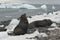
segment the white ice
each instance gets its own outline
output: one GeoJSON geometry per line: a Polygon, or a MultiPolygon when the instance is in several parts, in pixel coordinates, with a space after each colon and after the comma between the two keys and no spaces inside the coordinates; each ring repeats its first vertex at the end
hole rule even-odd
{"type": "Polygon", "coordinates": [[[4,25],[0,25],[0,27],[4,27],[4,25]]]}
{"type": "Polygon", "coordinates": [[[39,8],[45,9],[46,10],[47,9],[47,5],[43,4],[45,5],[43,5],[39,8]]]}
{"type": "Polygon", "coordinates": [[[28,4],[23,4],[19,7],[21,8],[32,9],[39,9],[34,6],[29,4],[28,4]]]}

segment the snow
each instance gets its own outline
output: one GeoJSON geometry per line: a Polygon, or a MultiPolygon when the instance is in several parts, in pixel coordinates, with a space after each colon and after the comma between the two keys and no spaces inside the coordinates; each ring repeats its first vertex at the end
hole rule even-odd
{"type": "Polygon", "coordinates": [[[51,25],[53,28],[48,28],[48,30],[51,30],[60,29],[57,25],[58,24],[54,23],[51,25]]]}
{"type": "Polygon", "coordinates": [[[54,23],[50,26],[58,26],[56,25],[58,24],[54,23]]]}
{"type": "Polygon", "coordinates": [[[42,37],[47,37],[48,35],[44,33],[40,33],[37,30],[33,33],[32,34],[19,35],[19,36],[9,36],[7,35],[7,32],[0,32],[0,34],[1,36],[0,36],[0,40],[36,40],[36,39],[33,39],[35,36],[41,37],[42,36],[42,37]],[[32,38],[32,39],[29,39],[29,38],[32,38]],[[27,39],[28,38],[28,39],[27,39]]]}
{"type": "Polygon", "coordinates": [[[44,13],[43,15],[36,15],[31,17],[33,18],[27,18],[29,22],[30,23],[37,20],[49,19],[51,19],[53,22],[60,23],[60,15],[58,13],[56,16],[56,13],[52,13],[54,14],[50,13],[48,15],[44,13]]]}
{"type": "Polygon", "coordinates": [[[47,37],[49,36],[45,33],[41,33],[37,36],[40,37],[47,37]]]}
{"type": "Polygon", "coordinates": [[[40,34],[37,29],[35,32],[27,36],[28,38],[32,38],[40,34]]]}
{"type": "Polygon", "coordinates": [[[9,37],[7,34],[7,32],[0,32],[0,40],[4,40],[4,39],[9,37]]]}

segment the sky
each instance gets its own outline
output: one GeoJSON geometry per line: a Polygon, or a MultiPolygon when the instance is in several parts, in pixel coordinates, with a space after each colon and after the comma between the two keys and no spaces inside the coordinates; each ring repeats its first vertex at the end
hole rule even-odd
{"type": "Polygon", "coordinates": [[[16,2],[25,3],[29,3],[40,4],[60,4],[60,0],[0,0],[0,2],[16,2]]]}

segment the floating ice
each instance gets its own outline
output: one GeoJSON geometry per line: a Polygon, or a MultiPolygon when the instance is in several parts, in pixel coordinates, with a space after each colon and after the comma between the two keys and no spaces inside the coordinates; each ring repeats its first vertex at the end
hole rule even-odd
{"type": "Polygon", "coordinates": [[[6,16],[4,17],[10,18],[13,16],[6,16]]]}
{"type": "Polygon", "coordinates": [[[4,27],[4,25],[0,25],[0,27],[4,27]]]}
{"type": "Polygon", "coordinates": [[[55,6],[52,6],[52,9],[55,9],[55,6]]]}

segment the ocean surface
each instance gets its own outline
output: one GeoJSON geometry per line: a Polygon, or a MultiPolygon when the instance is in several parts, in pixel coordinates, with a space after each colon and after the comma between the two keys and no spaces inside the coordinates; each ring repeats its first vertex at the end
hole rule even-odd
{"type": "MultiPolygon", "coordinates": [[[[55,5],[47,4],[47,10],[39,9],[24,9],[12,8],[0,8],[0,21],[9,20],[11,19],[20,17],[22,14],[26,13],[28,17],[29,16],[35,15],[39,14],[48,13],[48,11],[52,11],[52,6],[55,6],[55,10],[59,11],[60,9],[60,5],[56,4],[55,5]]],[[[44,5],[42,4],[31,4],[34,6],[38,8],[42,6],[40,5],[44,5]]]]}

